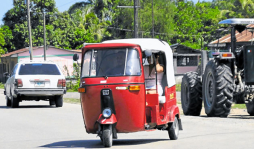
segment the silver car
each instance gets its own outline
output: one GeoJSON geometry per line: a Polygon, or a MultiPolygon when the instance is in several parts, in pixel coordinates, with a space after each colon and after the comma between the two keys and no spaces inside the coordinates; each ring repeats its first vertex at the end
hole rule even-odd
{"type": "Polygon", "coordinates": [[[41,62],[31,61],[29,62],[20,62],[16,64],[11,74],[6,74],[8,78],[4,88],[4,92],[6,96],[6,105],[13,107],[18,107],[20,102],[27,100],[35,100],[37,101],[42,100],[48,100],[50,105],[56,105],[56,107],[63,107],[63,96],[66,92],[66,82],[65,77],[59,68],[58,65],[52,62],[47,62],[45,61],[41,62]]]}

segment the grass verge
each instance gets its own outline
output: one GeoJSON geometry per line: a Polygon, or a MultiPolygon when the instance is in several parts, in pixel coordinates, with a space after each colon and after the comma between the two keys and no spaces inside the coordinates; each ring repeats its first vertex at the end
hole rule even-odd
{"type": "Polygon", "coordinates": [[[181,84],[176,84],[176,91],[179,91],[180,93],[181,89],[181,84]]]}
{"type": "Polygon", "coordinates": [[[76,104],[80,104],[80,99],[68,98],[64,98],[64,102],[76,104]]]}
{"type": "Polygon", "coordinates": [[[230,108],[235,109],[246,109],[246,105],[244,104],[232,104],[232,107],[230,108]]]}
{"type": "Polygon", "coordinates": [[[72,89],[68,89],[67,92],[79,92],[72,89]]]}
{"type": "Polygon", "coordinates": [[[0,89],[4,89],[4,84],[0,83],[0,89]]]}

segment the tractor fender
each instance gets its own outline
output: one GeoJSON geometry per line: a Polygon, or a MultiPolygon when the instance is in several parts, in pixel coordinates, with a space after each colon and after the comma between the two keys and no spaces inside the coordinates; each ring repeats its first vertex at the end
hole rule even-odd
{"type": "Polygon", "coordinates": [[[99,124],[113,124],[117,122],[116,116],[113,114],[109,117],[111,118],[104,118],[102,114],[101,113],[97,121],[99,124]]]}

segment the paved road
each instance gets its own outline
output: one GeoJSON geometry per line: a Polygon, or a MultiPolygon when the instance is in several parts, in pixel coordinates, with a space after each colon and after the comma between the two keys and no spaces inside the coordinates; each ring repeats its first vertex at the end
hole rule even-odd
{"type": "MultiPolygon", "coordinates": [[[[77,104],[70,104],[64,103],[64,107],[60,108],[49,107],[47,102],[31,102],[25,101],[20,104],[20,108],[13,109],[5,107],[5,101],[3,93],[0,91],[0,149],[22,149],[45,148],[103,148],[99,138],[94,135],[85,133],[80,106],[77,104]]],[[[198,117],[190,117],[182,116],[182,121],[184,130],[180,132],[179,140],[171,141],[168,139],[168,135],[166,131],[138,132],[136,133],[122,134],[118,134],[119,140],[114,140],[112,148],[136,148],[145,149],[150,148],[155,149],[159,148],[196,149],[223,149],[228,148],[232,149],[249,148],[249,149],[253,148],[254,142],[254,118],[243,114],[241,115],[231,115],[231,118],[208,118],[204,116],[198,117]]]]}

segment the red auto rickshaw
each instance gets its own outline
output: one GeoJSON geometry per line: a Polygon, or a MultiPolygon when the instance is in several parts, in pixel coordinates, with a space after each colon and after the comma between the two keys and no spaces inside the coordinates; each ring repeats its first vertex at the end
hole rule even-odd
{"type": "MultiPolygon", "coordinates": [[[[98,134],[105,147],[109,147],[112,146],[112,139],[117,139],[117,133],[125,133],[150,130],[155,129],[164,130],[168,131],[169,137],[172,140],[177,140],[179,132],[182,128],[179,109],[177,105],[175,83],[172,51],[168,43],[157,39],[136,39],[111,40],[95,44],[84,44],[82,50],[81,73],[80,88],[78,89],[81,96],[81,104],[84,122],[87,133],[98,134]],[[157,92],[150,94],[146,92],[151,89],[146,89],[146,80],[144,72],[147,57],[155,58],[156,55],[160,55],[160,63],[164,68],[163,77],[160,84],[163,86],[163,94],[159,95],[158,92],[158,84],[157,77],[148,79],[154,79],[155,91],[157,92]]],[[[78,59],[78,55],[73,55],[74,62],[78,59]]]]}

